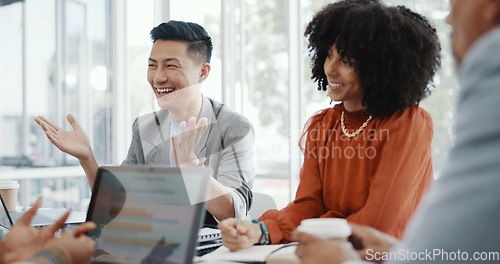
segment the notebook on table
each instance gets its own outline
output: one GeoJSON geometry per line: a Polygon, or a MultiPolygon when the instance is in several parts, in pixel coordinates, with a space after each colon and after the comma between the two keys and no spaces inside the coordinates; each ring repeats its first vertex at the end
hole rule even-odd
{"type": "Polygon", "coordinates": [[[205,201],[210,173],[207,168],[197,167],[191,168],[123,166],[119,167],[100,167],[98,170],[87,215],[87,221],[94,221],[98,227],[87,234],[96,241],[96,258],[94,262],[108,262],[111,258],[113,262],[126,263],[192,263],[198,238],[198,232],[203,223],[205,212],[205,201]]]}
{"type": "Polygon", "coordinates": [[[198,235],[198,245],[196,248],[196,255],[198,256],[202,256],[215,250],[221,246],[222,246],[222,240],[221,231],[218,229],[210,228],[206,227],[201,229],[200,228],[198,235]]]}
{"type": "MultiPolygon", "coordinates": [[[[37,212],[33,218],[32,217],[31,226],[41,227],[53,224],[57,220],[69,209],[63,208],[39,208],[37,212]]],[[[7,208],[0,193],[0,198],[2,205],[0,209],[0,225],[8,229],[10,229],[13,224],[17,222],[17,220],[27,211],[8,212],[7,208]]],[[[86,216],[86,212],[72,211],[67,219],[66,218],[65,224],[79,224],[85,222],[86,216]]]]}
{"type": "Polygon", "coordinates": [[[232,252],[226,247],[222,246],[212,252],[197,258],[196,262],[220,263],[229,262],[257,263],[276,264],[286,263],[289,264],[296,264],[300,263],[300,259],[296,256],[295,251],[298,244],[299,243],[294,242],[287,244],[263,245],[255,245],[251,247],[232,252]]]}
{"type": "Polygon", "coordinates": [[[200,229],[198,235],[198,242],[202,243],[203,242],[210,242],[212,241],[221,239],[222,235],[221,236],[221,231],[218,229],[210,228],[207,227],[200,229]]]}

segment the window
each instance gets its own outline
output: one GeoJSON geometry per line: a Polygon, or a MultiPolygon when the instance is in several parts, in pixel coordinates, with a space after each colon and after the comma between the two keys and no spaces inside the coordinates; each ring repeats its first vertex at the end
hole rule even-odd
{"type": "Polygon", "coordinates": [[[0,49],[2,59],[0,63],[0,102],[0,120],[1,124],[0,135],[0,157],[2,157],[2,163],[8,163],[12,162],[14,164],[23,163],[22,158],[22,137],[19,137],[22,131],[23,99],[23,69],[22,14],[22,3],[15,3],[0,7],[0,24],[9,26],[0,28],[0,33],[7,41],[1,43],[6,46],[0,49]],[[15,160],[17,156],[20,160],[15,160]]]}
{"type": "Polygon", "coordinates": [[[38,115],[43,115],[66,129],[72,129],[64,118],[67,113],[73,114],[80,124],[87,132],[97,158],[100,163],[111,162],[111,141],[110,112],[113,107],[108,98],[111,90],[108,86],[107,71],[110,69],[107,56],[108,46],[106,37],[108,32],[106,12],[107,2],[96,0],[39,1],[27,0],[0,7],[1,23],[9,26],[0,28],[0,34],[7,36],[6,41],[2,42],[2,59],[0,66],[2,70],[0,84],[1,105],[0,116],[1,135],[0,144],[0,163],[1,179],[12,178],[21,180],[21,205],[27,206],[42,194],[45,198],[44,206],[63,206],[79,208],[81,198],[89,197],[90,193],[86,179],[81,177],[82,173],[76,173],[77,178],[69,177],[76,174],[69,168],[66,173],[54,178],[55,172],[45,174],[46,168],[64,166],[79,166],[78,161],[54,148],[46,138],[43,132],[32,119],[38,115]],[[26,170],[26,168],[38,168],[35,170],[26,170]]]}

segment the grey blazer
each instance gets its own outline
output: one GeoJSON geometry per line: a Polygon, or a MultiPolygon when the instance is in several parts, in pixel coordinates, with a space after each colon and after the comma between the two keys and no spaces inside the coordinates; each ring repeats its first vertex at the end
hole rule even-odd
{"type": "Polygon", "coordinates": [[[498,263],[500,251],[500,84],[500,26],[496,29],[484,36],[471,48],[459,69],[458,75],[461,86],[457,107],[456,138],[441,175],[429,192],[411,225],[403,242],[393,251],[398,252],[432,252],[421,262],[436,263],[442,262],[457,263],[498,263]],[[491,259],[495,254],[489,256],[489,261],[478,261],[477,258],[485,257],[490,252],[496,253],[496,259],[491,259]],[[467,261],[459,261],[458,257],[467,259],[467,261]]]}
{"type": "MultiPolygon", "coordinates": [[[[254,129],[250,122],[243,116],[231,110],[226,106],[207,97],[203,96],[200,117],[207,117],[209,125],[195,150],[196,157],[207,157],[204,165],[211,168],[215,179],[224,185],[235,190],[244,208],[248,211],[253,197],[251,189],[255,175],[253,160],[254,129]]],[[[157,111],[140,116],[133,122],[133,136],[126,159],[121,164],[170,165],[170,121],[168,110],[161,109],[157,111]]]]}

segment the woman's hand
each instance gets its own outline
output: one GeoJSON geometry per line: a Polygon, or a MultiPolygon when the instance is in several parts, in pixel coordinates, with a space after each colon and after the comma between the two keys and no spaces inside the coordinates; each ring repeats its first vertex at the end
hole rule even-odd
{"type": "Polygon", "coordinates": [[[231,251],[236,251],[242,249],[251,247],[258,242],[262,235],[262,232],[259,224],[245,221],[240,222],[235,218],[230,218],[219,222],[218,227],[221,231],[223,244],[231,251]]]}
{"type": "Polygon", "coordinates": [[[61,128],[42,116],[38,116],[34,119],[42,128],[44,130],[47,137],[57,148],[66,153],[73,156],[82,161],[88,159],[92,155],[92,151],[89,140],[86,134],[71,114],[67,114],[67,119],[74,131],[68,131],[61,128]]]}

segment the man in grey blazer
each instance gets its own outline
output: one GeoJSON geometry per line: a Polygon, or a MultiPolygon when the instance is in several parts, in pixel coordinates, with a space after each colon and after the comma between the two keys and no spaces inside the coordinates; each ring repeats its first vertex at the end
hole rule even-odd
{"type": "MultiPolygon", "coordinates": [[[[224,105],[201,94],[201,85],[210,73],[210,61],[213,47],[210,37],[203,27],[195,23],[179,21],[168,21],[152,29],[151,34],[153,45],[148,62],[148,73],[147,78],[160,106],[160,110],[137,117],[133,125],[133,138],[126,158],[122,164],[137,165],[206,166],[212,168],[213,176],[210,180],[209,193],[210,198],[206,205],[208,211],[205,224],[216,225],[218,220],[232,217],[243,218],[251,205],[252,199],[251,187],[255,176],[253,161],[253,152],[254,132],[251,123],[243,116],[230,110],[224,105]]],[[[46,132],[47,136],[56,147],[65,152],[78,158],[87,176],[90,186],[93,186],[98,165],[93,154],[87,137],[72,115],[68,115],[68,120],[74,131],[65,131],[40,115],[35,120],[46,132]]]]}
{"type": "Polygon", "coordinates": [[[352,224],[351,243],[338,243],[319,239],[303,233],[295,233],[295,238],[303,244],[295,251],[304,263],[356,263],[355,259],[363,259],[376,262],[403,263],[417,261],[431,263],[447,262],[480,263],[500,263],[500,116],[498,108],[500,100],[500,0],[450,0],[451,9],[446,21],[453,27],[451,40],[458,67],[458,77],[461,87],[458,99],[455,143],[451,149],[441,177],[434,183],[407,231],[404,240],[398,243],[395,239],[372,228],[352,224]]]}

